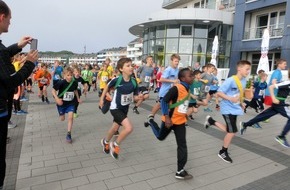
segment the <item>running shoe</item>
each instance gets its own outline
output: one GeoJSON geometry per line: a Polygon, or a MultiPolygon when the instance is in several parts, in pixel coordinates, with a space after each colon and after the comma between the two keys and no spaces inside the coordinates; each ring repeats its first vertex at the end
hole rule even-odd
{"type": "Polygon", "coordinates": [[[16,112],[16,115],[25,115],[29,113],[23,110],[20,110],[16,112]]]}
{"type": "Polygon", "coordinates": [[[222,159],[224,161],[228,163],[232,163],[233,162],[231,158],[229,156],[228,152],[223,150],[220,150],[219,155],[218,153],[218,157],[222,159]]]}
{"type": "Polygon", "coordinates": [[[109,143],[107,143],[106,144],[105,139],[104,137],[101,141],[101,144],[103,148],[103,152],[106,154],[109,154],[110,152],[109,143]]]}
{"type": "Polygon", "coordinates": [[[77,112],[76,114],[75,112],[73,115],[74,118],[77,118],[78,116],[77,112]]]}
{"type": "Polygon", "coordinates": [[[137,108],[138,107],[134,107],[133,109],[133,113],[140,114],[137,108]]]}
{"type": "Polygon", "coordinates": [[[8,129],[11,129],[16,127],[17,125],[11,121],[9,121],[8,124],[8,129]]]}
{"type": "Polygon", "coordinates": [[[244,126],[244,122],[240,122],[239,124],[240,128],[240,134],[243,135],[246,131],[247,127],[244,126]]]}
{"type": "Polygon", "coordinates": [[[189,118],[191,121],[194,121],[194,119],[192,115],[190,115],[189,118]]]}
{"type": "Polygon", "coordinates": [[[176,171],[175,178],[178,179],[184,180],[191,179],[193,178],[193,176],[183,169],[181,171],[177,172],[176,171]]]}
{"type": "Polygon", "coordinates": [[[285,137],[283,137],[285,138],[281,137],[278,136],[274,139],[283,146],[287,148],[289,148],[290,146],[287,141],[285,137]]]}
{"type": "Polygon", "coordinates": [[[262,129],[262,127],[258,124],[260,123],[256,123],[252,125],[253,128],[258,129],[262,129]]]}
{"type": "Polygon", "coordinates": [[[19,100],[22,102],[23,101],[27,101],[29,100],[25,97],[23,97],[19,100]]]}
{"type": "Polygon", "coordinates": [[[66,141],[69,143],[73,143],[72,142],[71,134],[69,132],[66,137],[66,141]]]}
{"type": "Polygon", "coordinates": [[[212,117],[208,115],[207,115],[204,123],[204,126],[207,130],[210,126],[209,119],[212,117]]]}
{"type": "Polygon", "coordinates": [[[118,158],[120,149],[119,146],[115,146],[114,143],[115,142],[110,142],[110,153],[113,158],[117,160],[118,158]]]}
{"type": "Polygon", "coordinates": [[[47,104],[50,104],[50,102],[46,96],[45,101],[47,104]]]}

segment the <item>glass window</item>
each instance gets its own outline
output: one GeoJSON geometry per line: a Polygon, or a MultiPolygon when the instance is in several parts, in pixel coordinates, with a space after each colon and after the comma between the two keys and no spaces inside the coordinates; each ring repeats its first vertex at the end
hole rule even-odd
{"type": "Polygon", "coordinates": [[[221,40],[226,40],[231,41],[232,35],[232,26],[228,25],[222,25],[221,35],[220,36],[221,40]]]}
{"type": "Polygon", "coordinates": [[[194,36],[198,38],[207,38],[208,31],[207,26],[203,25],[195,25],[194,32],[194,36]]]}
{"type": "Polygon", "coordinates": [[[156,31],[156,38],[164,38],[165,36],[165,26],[164,25],[162,26],[157,26],[156,31]]]}
{"type": "Polygon", "coordinates": [[[148,29],[145,29],[144,34],[144,38],[143,36],[145,42],[146,39],[147,41],[148,39],[148,33],[149,33],[148,29]]]}
{"type": "Polygon", "coordinates": [[[167,37],[179,37],[179,30],[180,26],[178,25],[168,25],[167,32],[167,37]]]}
{"type": "Polygon", "coordinates": [[[180,36],[183,37],[187,37],[192,36],[192,26],[181,26],[181,32],[180,30],[181,34],[180,36]]]}
{"type": "Polygon", "coordinates": [[[143,54],[146,55],[148,54],[148,41],[144,41],[143,44],[143,54]]]}
{"type": "Polygon", "coordinates": [[[180,38],[179,45],[179,53],[184,53],[191,54],[192,52],[193,43],[193,39],[191,38],[180,38]]]}
{"type": "Polygon", "coordinates": [[[157,53],[164,52],[164,48],[165,40],[163,39],[157,39],[156,42],[155,46],[155,50],[157,53]]]}
{"type": "Polygon", "coordinates": [[[200,2],[198,2],[194,4],[194,8],[200,8],[200,2]]]}
{"type": "Polygon", "coordinates": [[[283,27],[285,20],[285,11],[281,11],[280,13],[279,20],[279,27],[283,27]]]}
{"type": "Polygon", "coordinates": [[[165,57],[164,61],[164,65],[165,67],[170,65],[171,60],[170,59],[170,58],[172,54],[166,54],[165,57]]]}
{"type": "Polygon", "coordinates": [[[179,54],[181,59],[180,62],[180,66],[184,68],[190,66],[192,66],[192,55],[187,55],[179,54]]]}
{"type": "Polygon", "coordinates": [[[205,53],[206,51],[207,40],[205,39],[194,39],[194,43],[193,50],[194,53],[205,53]]]}
{"type": "Polygon", "coordinates": [[[150,54],[154,54],[155,41],[153,40],[149,40],[148,45],[148,53],[150,54]]]}
{"type": "Polygon", "coordinates": [[[177,53],[178,51],[178,39],[176,38],[172,38],[174,39],[167,39],[166,42],[166,52],[169,53],[177,53]]]}
{"type": "Polygon", "coordinates": [[[156,37],[156,29],[157,28],[154,27],[150,28],[149,37],[149,39],[155,39],[156,37]]]}

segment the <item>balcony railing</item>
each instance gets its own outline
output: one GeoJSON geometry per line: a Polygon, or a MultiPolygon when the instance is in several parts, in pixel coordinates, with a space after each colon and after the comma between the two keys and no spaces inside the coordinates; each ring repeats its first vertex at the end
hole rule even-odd
{"type": "MultiPolygon", "coordinates": [[[[262,38],[264,29],[268,28],[267,27],[267,26],[261,26],[263,27],[250,28],[246,28],[244,34],[244,40],[257,39],[262,38]]],[[[282,37],[284,33],[284,23],[282,23],[277,26],[278,25],[272,25],[268,26],[269,31],[270,38],[271,37],[282,37]]]]}

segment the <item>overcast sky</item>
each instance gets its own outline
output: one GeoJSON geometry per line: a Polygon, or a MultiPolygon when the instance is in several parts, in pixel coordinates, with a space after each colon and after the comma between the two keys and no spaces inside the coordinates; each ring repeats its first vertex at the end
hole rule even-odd
{"type": "MultiPolygon", "coordinates": [[[[4,44],[7,46],[18,41],[23,35],[29,35],[38,39],[38,47],[39,51],[55,51],[68,50],[77,53],[83,53],[85,44],[87,53],[94,53],[106,48],[125,46],[137,37],[130,34],[128,29],[132,26],[146,20],[150,13],[162,10],[162,4],[163,0],[47,0],[6,0],[6,2],[11,9],[12,13],[12,18],[8,33],[4,33],[0,36],[4,44]]],[[[23,49],[27,50],[28,48],[23,49]]]]}

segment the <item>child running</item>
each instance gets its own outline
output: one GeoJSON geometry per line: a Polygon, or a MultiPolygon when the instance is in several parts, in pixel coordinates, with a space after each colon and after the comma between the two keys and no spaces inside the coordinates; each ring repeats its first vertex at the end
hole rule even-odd
{"type": "Polygon", "coordinates": [[[42,100],[42,102],[46,102],[48,105],[50,102],[47,96],[47,89],[50,83],[51,79],[52,78],[50,73],[49,73],[47,69],[47,65],[44,63],[41,64],[41,69],[37,71],[34,77],[37,82],[38,80],[39,94],[42,100]]]}
{"type": "Polygon", "coordinates": [[[104,104],[104,99],[107,93],[110,89],[114,87],[115,89],[110,107],[110,111],[113,118],[113,124],[107,133],[106,137],[101,140],[101,144],[103,147],[103,152],[107,154],[111,154],[114,159],[118,159],[119,157],[120,145],[125,138],[134,130],[132,124],[127,116],[130,103],[134,100],[135,101],[139,100],[137,83],[135,79],[131,77],[133,72],[132,61],[130,58],[121,58],[117,63],[117,68],[121,74],[119,76],[111,80],[108,84],[104,89],[101,96],[99,104],[100,108],[102,108],[104,104]],[[124,128],[116,139],[115,141],[111,141],[112,137],[118,130],[120,126],[123,126],[124,128]],[[118,86],[115,87],[116,83],[118,86]]]}
{"type": "Polygon", "coordinates": [[[232,163],[233,162],[228,153],[228,148],[233,138],[238,130],[237,125],[237,115],[243,115],[243,90],[246,85],[246,81],[245,77],[247,77],[250,71],[251,67],[251,63],[245,60],[242,60],[237,63],[237,74],[225,80],[218,90],[217,95],[222,98],[220,105],[220,111],[226,123],[226,126],[223,124],[215,120],[211,116],[207,116],[204,124],[206,129],[211,125],[213,125],[219,128],[226,133],[223,143],[222,149],[219,151],[218,156],[223,160],[228,163],[232,163]]]}
{"type": "Polygon", "coordinates": [[[75,108],[75,104],[74,99],[75,95],[79,103],[81,103],[81,101],[79,97],[77,89],[78,85],[77,80],[76,82],[73,78],[73,69],[69,67],[64,69],[63,76],[64,76],[64,80],[58,81],[53,87],[52,94],[55,99],[57,106],[57,108],[61,121],[65,121],[65,114],[67,113],[68,117],[68,121],[67,130],[66,140],[68,143],[72,143],[71,133],[72,129],[73,121],[73,115],[75,108]]]}
{"type": "MultiPolygon", "coordinates": [[[[78,85],[77,89],[79,98],[81,97],[82,93],[82,89],[83,87],[83,92],[86,93],[88,88],[88,85],[87,84],[81,76],[81,72],[80,67],[79,69],[76,65],[73,69],[74,79],[77,83],[78,85]]],[[[79,117],[78,116],[77,109],[78,111],[79,102],[76,96],[75,97],[74,99],[75,103],[75,108],[73,116],[75,118],[79,117]]]]}
{"type": "Polygon", "coordinates": [[[172,129],[174,131],[177,144],[177,171],[175,175],[176,179],[190,179],[194,177],[186,171],[184,167],[187,161],[187,156],[186,129],[185,125],[187,121],[187,117],[188,101],[190,93],[189,92],[189,87],[193,81],[193,76],[191,70],[188,68],[184,68],[179,71],[178,76],[179,81],[180,79],[180,84],[176,84],[171,88],[169,90],[162,99],[161,104],[162,116],[161,120],[162,120],[160,128],[158,125],[152,118],[148,121],[148,124],[144,126],[147,127],[150,125],[154,134],[158,140],[163,141],[170,133],[172,129]]]}

